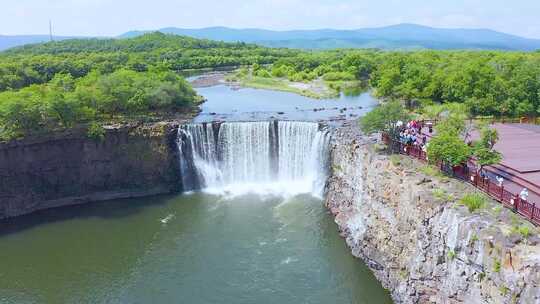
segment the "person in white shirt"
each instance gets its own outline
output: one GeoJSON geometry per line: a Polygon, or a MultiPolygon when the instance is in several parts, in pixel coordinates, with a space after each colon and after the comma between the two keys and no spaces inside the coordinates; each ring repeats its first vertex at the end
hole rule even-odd
{"type": "Polygon", "coordinates": [[[504,180],[501,176],[497,176],[496,179],[499,187],[502,187],[503,185],[504,180]]]}
{"type": "Polygon", "coordinates": [[[525,201],[526,201],[529,195],[528,190],[525,188],[524,187],[520,194],[520,198],[525,201]]]}

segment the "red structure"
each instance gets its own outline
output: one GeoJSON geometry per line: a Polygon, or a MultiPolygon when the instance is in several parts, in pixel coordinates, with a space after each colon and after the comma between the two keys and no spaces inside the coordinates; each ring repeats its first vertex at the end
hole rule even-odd
{"type": "MultiPolygon", "coordinates": [[[[438,164],[441,170],[469,183],[481,190],[505,206],[520,214],[536,225],[540,225],[540,207],[536,207],[536,203],[532,200],[537,200],[540,194],[529,189],[530,194],[529,197],[531,199],[524,200],[519,197],[519,193],[515,191],[516,187],[508,187],[514,189],[505,189],[504,185],[500,186],[488,178],[480,176],[477,172],[473,159],[461,166],[449,167],[442,163],[438,164]]],[[[427,162],[427,157],[426,153],[416,146],[403,144],[400,141],[392,140],[388,134],[383,133],[382,138],[384,143],[392,147],[396,150],[399,149],[400,154],[407,155],[418,159],[427,162]]]]}

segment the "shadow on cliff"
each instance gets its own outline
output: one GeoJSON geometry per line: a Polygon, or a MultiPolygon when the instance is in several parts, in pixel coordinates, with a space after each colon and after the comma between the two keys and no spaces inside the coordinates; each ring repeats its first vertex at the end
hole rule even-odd
{"type": "Polygon", "coordinates": [[[160,195],[150,197],[130,199],[123,199],[60,207],[56,208],[38,211],[27,215],[7,219],[0,221],[0,237],[17,233],[43,225],[70,220],[94,218],[115,219],[130,217],[142,212],[147,208],[153,206],[166,204],[177,195],[160,195]]]}

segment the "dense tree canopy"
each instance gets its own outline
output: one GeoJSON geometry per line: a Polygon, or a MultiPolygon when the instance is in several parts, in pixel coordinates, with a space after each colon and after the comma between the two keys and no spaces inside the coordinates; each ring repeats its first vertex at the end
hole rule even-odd
{"type": "Polygon", "coordinates": [[[136,72],[131,70],[121,69],[109,74],[103,74],[98,71],[91,72],[84,77],[76,79],[69,74],[56,74],[50,82],[40,85],[34,84],[17,91],[7,91],[0,94],[0,138],[12,138],[22,136],[27,134],[60,127],[68,128],[77,123],[97,120],[121,114],[129,115],[146,113],[150,111],[165,110],[174,110],[193,103],[196,97],[195,91],[180,77],[172,72],[136,72]]]}
{"type": "Polygon", "coordinates": [[[139,113],[184,105],[194,101],[195,92],[177,75],[181,70],[233,66],[251,66],[255,76],[286,78],[293,81],[306,81],[321,79],[338,89],[341,82],[360,80],[370,85],[377,96],[384,99],[400,101],[412,109],[418,109],[429,115],[444,115],[444,105],[460,105],[473,115],[482,115],[514,117],[533,116],[540,114],[540,53],[481,51],[436,51],[390,52],[371,49],[353,50],[304,51],[288,49],[268,48],[242,43],[228,43],[155,33],[151,33],[136,38],[128,39],[76,39],[19,47],[0,53],[0,133],[8,137],[24,133],[32,128],[48,126],[70,127],[78,122],[123,114],[139,113]]]}
{"type": "Polygon", "coordinates": [[[368,80],[376,95],[386,99],[403,101],[411,110],[435,104],[457,103],[465,105],[473,116],[533,117],[540,114],[540,53],[499,52],[495,51],[427,51],[405,52],[386,52],[374,50],[338,50],[319,52],[304,52],[292,57],[281,58],[268,68],[273,77],[285,77],[293,81],[307,81],[320,77],[328,81],[335,81],[356,79],[361,80],[368,80]]]}
{"type": "Polygon", "coordinates": [[[463,51],[447,52],[424,51],[409,53],[389,53],[371,77],[371,83],[379,96],[403,99],[411,104],[418,103],[424,104],[453,102],[466,104],[473,115],[518,116],[535,116],[539,114],[540,106],[540,57],[538,53],[482,52],[463,51]]]}
{"type": "Polygon", "coordinates": [[[211,68],[228,66],[272,63],[280,58],[296,56],[300,51],[281,49],[270,49],[242,43],[227,43],[156,33],[152,33],[131,39],[78,39],[24,46],[0,53],[0,91],[11,89],[19,89],[30,85],[48,82],[58,73],[70,74],[75,78],[82,77],[95,69],[103,73],[110,73],[120,68],[124,68],[140,72],[146,71],[152,67],[163,67],[175,71],[190,69],[211,68]]]}
{"type": "Polygon", "coordinates": [[[427,146],[427,155],[430,162],[435,163],[439,161],[454,166],[460,165],[466,162],[472,154],[472,149],[466,143],[463,138],[465,137],[466,127],[465,123],[459,115],[452,115],[440,122],[436,127],[436,134],[429,142],[427,146]]]}
{"type": "Polygon", "coordinates": [[[40,130],[71,127],[80,122],[98,121],[110,116],[143,114],[152,111],[173,110],[193,103],[196,97],[195,91],[176,73],[181,70],[272,63],[281,58],[296,56],[300,51],[277,49],[270,49],[242,43],[227,43],[156,33],[152,33],[132,39],[78,39],[19,47],[0,53],[0,138],[14,138],[40,130]]]}

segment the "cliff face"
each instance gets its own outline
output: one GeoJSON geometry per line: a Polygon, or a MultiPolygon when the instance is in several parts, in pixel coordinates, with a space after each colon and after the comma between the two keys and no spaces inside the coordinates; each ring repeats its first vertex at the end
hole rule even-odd
{"type": "Polygon", "coordinates": [[[354,255],[365,260],[379,280],[391,291],[394,300],[398,303],[540,303],[540,247],[536,229],[511,212],[492,202],[480,210],[472,213],[457,203],[464,193],[476,191],[473,187],[461,182],[433,174],[429,175],[422,173],[424,165],[406,157],[394,156],[390,157],[376,151],[375,140],[362,136],[351,129],[342,129],[335,132],[331,150],[332,172],[327,185],[326,205],[335,216],[335,220],[354,255]],[[517,232],[517,227],[522,227],[522,233],[517,232]],[[530,235],[524,232],[528,228],[530,235]]]}
{"type": "Polygon", "coordinates": [[[178,156],[175,140],[178,125],[173,123],[159,123],[149,126],[126,126],[115,128],[108,128],[104,141],[96,141],[89,139],[83,131],[75,131],[42,137],[38,140],[29,139],[0,145],[0,219],[25,214],[37,210],[85,202],[150,195],[177,191],[179,186],[178,156]]]}

